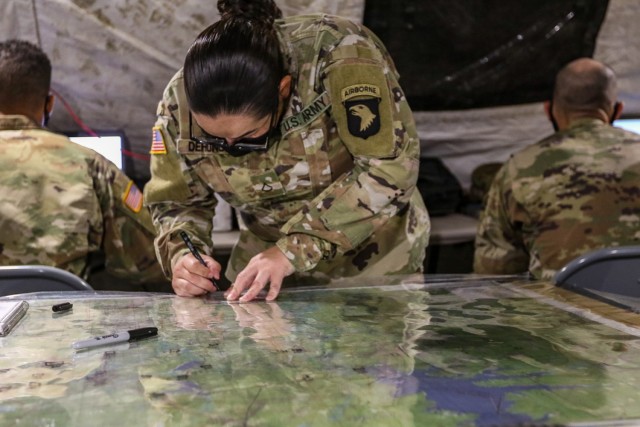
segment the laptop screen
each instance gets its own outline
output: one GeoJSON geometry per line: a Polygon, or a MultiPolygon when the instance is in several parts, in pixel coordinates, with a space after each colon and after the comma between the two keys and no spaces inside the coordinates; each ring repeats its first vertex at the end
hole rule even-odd
{"type": "Polygon", "coordinates": [[[619,119],[614,121],[613,125],[617,127],[623,128],[630,131],[640,134],[640,118],[632,118],[634,119],[628,118],[630,119],[619,119]]]}
{"type": "Polygon", "coordinates": [[[90,136],[69,136],[70,140],[78,144],[91,149],[102,155],[116,165],[119,169],[123,170],[123,157],[122,153],[123,145],[123,137],[118,135],[105,135],[100,137],[90,136]]]}

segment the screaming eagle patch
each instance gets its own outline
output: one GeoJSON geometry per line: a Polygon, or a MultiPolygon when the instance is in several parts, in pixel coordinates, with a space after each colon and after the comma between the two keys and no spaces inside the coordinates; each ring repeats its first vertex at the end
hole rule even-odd
{"type": "Polygon", "coordinates": [[[390,158],[396,155],[397,143],[397,135],[394,131],[394,99],[389,90],[392,75],[387,76],[383,67],[379,64],[364,63],[360,61],[354,62],[343,62],[338,61],[332,67],[326,78],[326,86],[331,98],[331,117],[335,120],[340,138],[352,155],[382,158],[390,158]]]}
{"type": "Polygon", "coordinates": [[[377,134],[380,130],[381,125],[380,120],[379,106],[381,98],[379,87],[369,84],[358,84],[345,87],[342,91],[342,102],[347,112],[347,123],[349,131],[353,136],[365,139],[377,134]]]}

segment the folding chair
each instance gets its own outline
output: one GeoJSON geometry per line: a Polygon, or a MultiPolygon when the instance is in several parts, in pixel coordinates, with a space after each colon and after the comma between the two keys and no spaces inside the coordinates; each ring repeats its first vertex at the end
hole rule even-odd
{"type": "Polygon", "coordinates": [[[598,299],[640,312],[640,246],[622,246],[605,248],[590,252],[571,261],[556,274],[554,278],[555,284],[598,299]]]}
{"type": "Polygon", "coordinates": [[[54,267],[39,265],[22,265],[20,266],[0,266],[0,296],[45,291],[92,291],[93,289],[87,282],[71,273],[61,269],[54,267]]]}

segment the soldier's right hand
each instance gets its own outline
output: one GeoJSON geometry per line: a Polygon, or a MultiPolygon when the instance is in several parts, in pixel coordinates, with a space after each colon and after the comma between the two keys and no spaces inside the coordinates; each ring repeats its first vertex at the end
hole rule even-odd
{"type": "Polygon", "coordinates": [[[179,259],[173,267],[172,287],[178,296],[192,297],[206,294],[210,292],[215,292],[217,289],[211,280],[211,278],[219,280],[221,269],[221,265],[211,257],[206,255],[201,255],[207,265],[203,265],[191,254],[187,254],[179,259]]]}

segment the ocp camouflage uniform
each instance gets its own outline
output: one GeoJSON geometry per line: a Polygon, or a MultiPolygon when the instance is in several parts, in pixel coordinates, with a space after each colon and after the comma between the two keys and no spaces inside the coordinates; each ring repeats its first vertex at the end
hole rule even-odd
{"type": "Polygon", "coordinates": [[[153,246],[154,230],[149,213],[142,205],[142,192],[115,165],[94,151],[73,143],[66,137],[49,132],[24,116],[0,116],[0,250],[0,265],[14,265],[37,264],[57,267],[86,278],[88,264],[93,256],[102,249],[104,253],[107,272],[125,278],[131,282],[141,282],[165,280],[155,257],[153,246]]]}
{"type": "Polygon", "coordinates": [[[640,240],[640,135],[616,128],[594,119],[581,119],[566,130],[555,134],[525,149],[511,157],[498,173],[489,192],[477,235],[474,268],[477,273],[511,274],[530,271],[535,278],[552,278],[554,274],[571,260],[589,251],[610,246],[636,245],[640,240]]]}
{"type": "Polygon", "coordinates": [[[379,40],[365,28],[339,18],[323,15],[308,15],[277,20],[282,49],[294,81],[290,99],[279,128],[281,138],[264,153],[253,153],[237,157],[190,140],[190,125],[195,136],[202,131],[190,116],[183,85],[182,70],[170,82],[159,105],[152,149],[152,177],[145,190],[145,202],[150,207],[158,235],[156,242],[158,255],[167,275],[171,275],[171,266],[188,252],[177,233],[183,229],[194,237],[194,244],[205,253],[213,255],[212,226],[216,192],[239,212],[247,227],[233,251],[226,275],[232,281],[254,255],[274,245],[278,246],[292,263],[297,273],[293,280],[314,276],[318,278],[420,272],[422,268],[430,227],[429,217],[419,192],[415,191],[419,162],[419,143],[412,114],[397,80],[398,76],[391,59],[379,40]]]}

